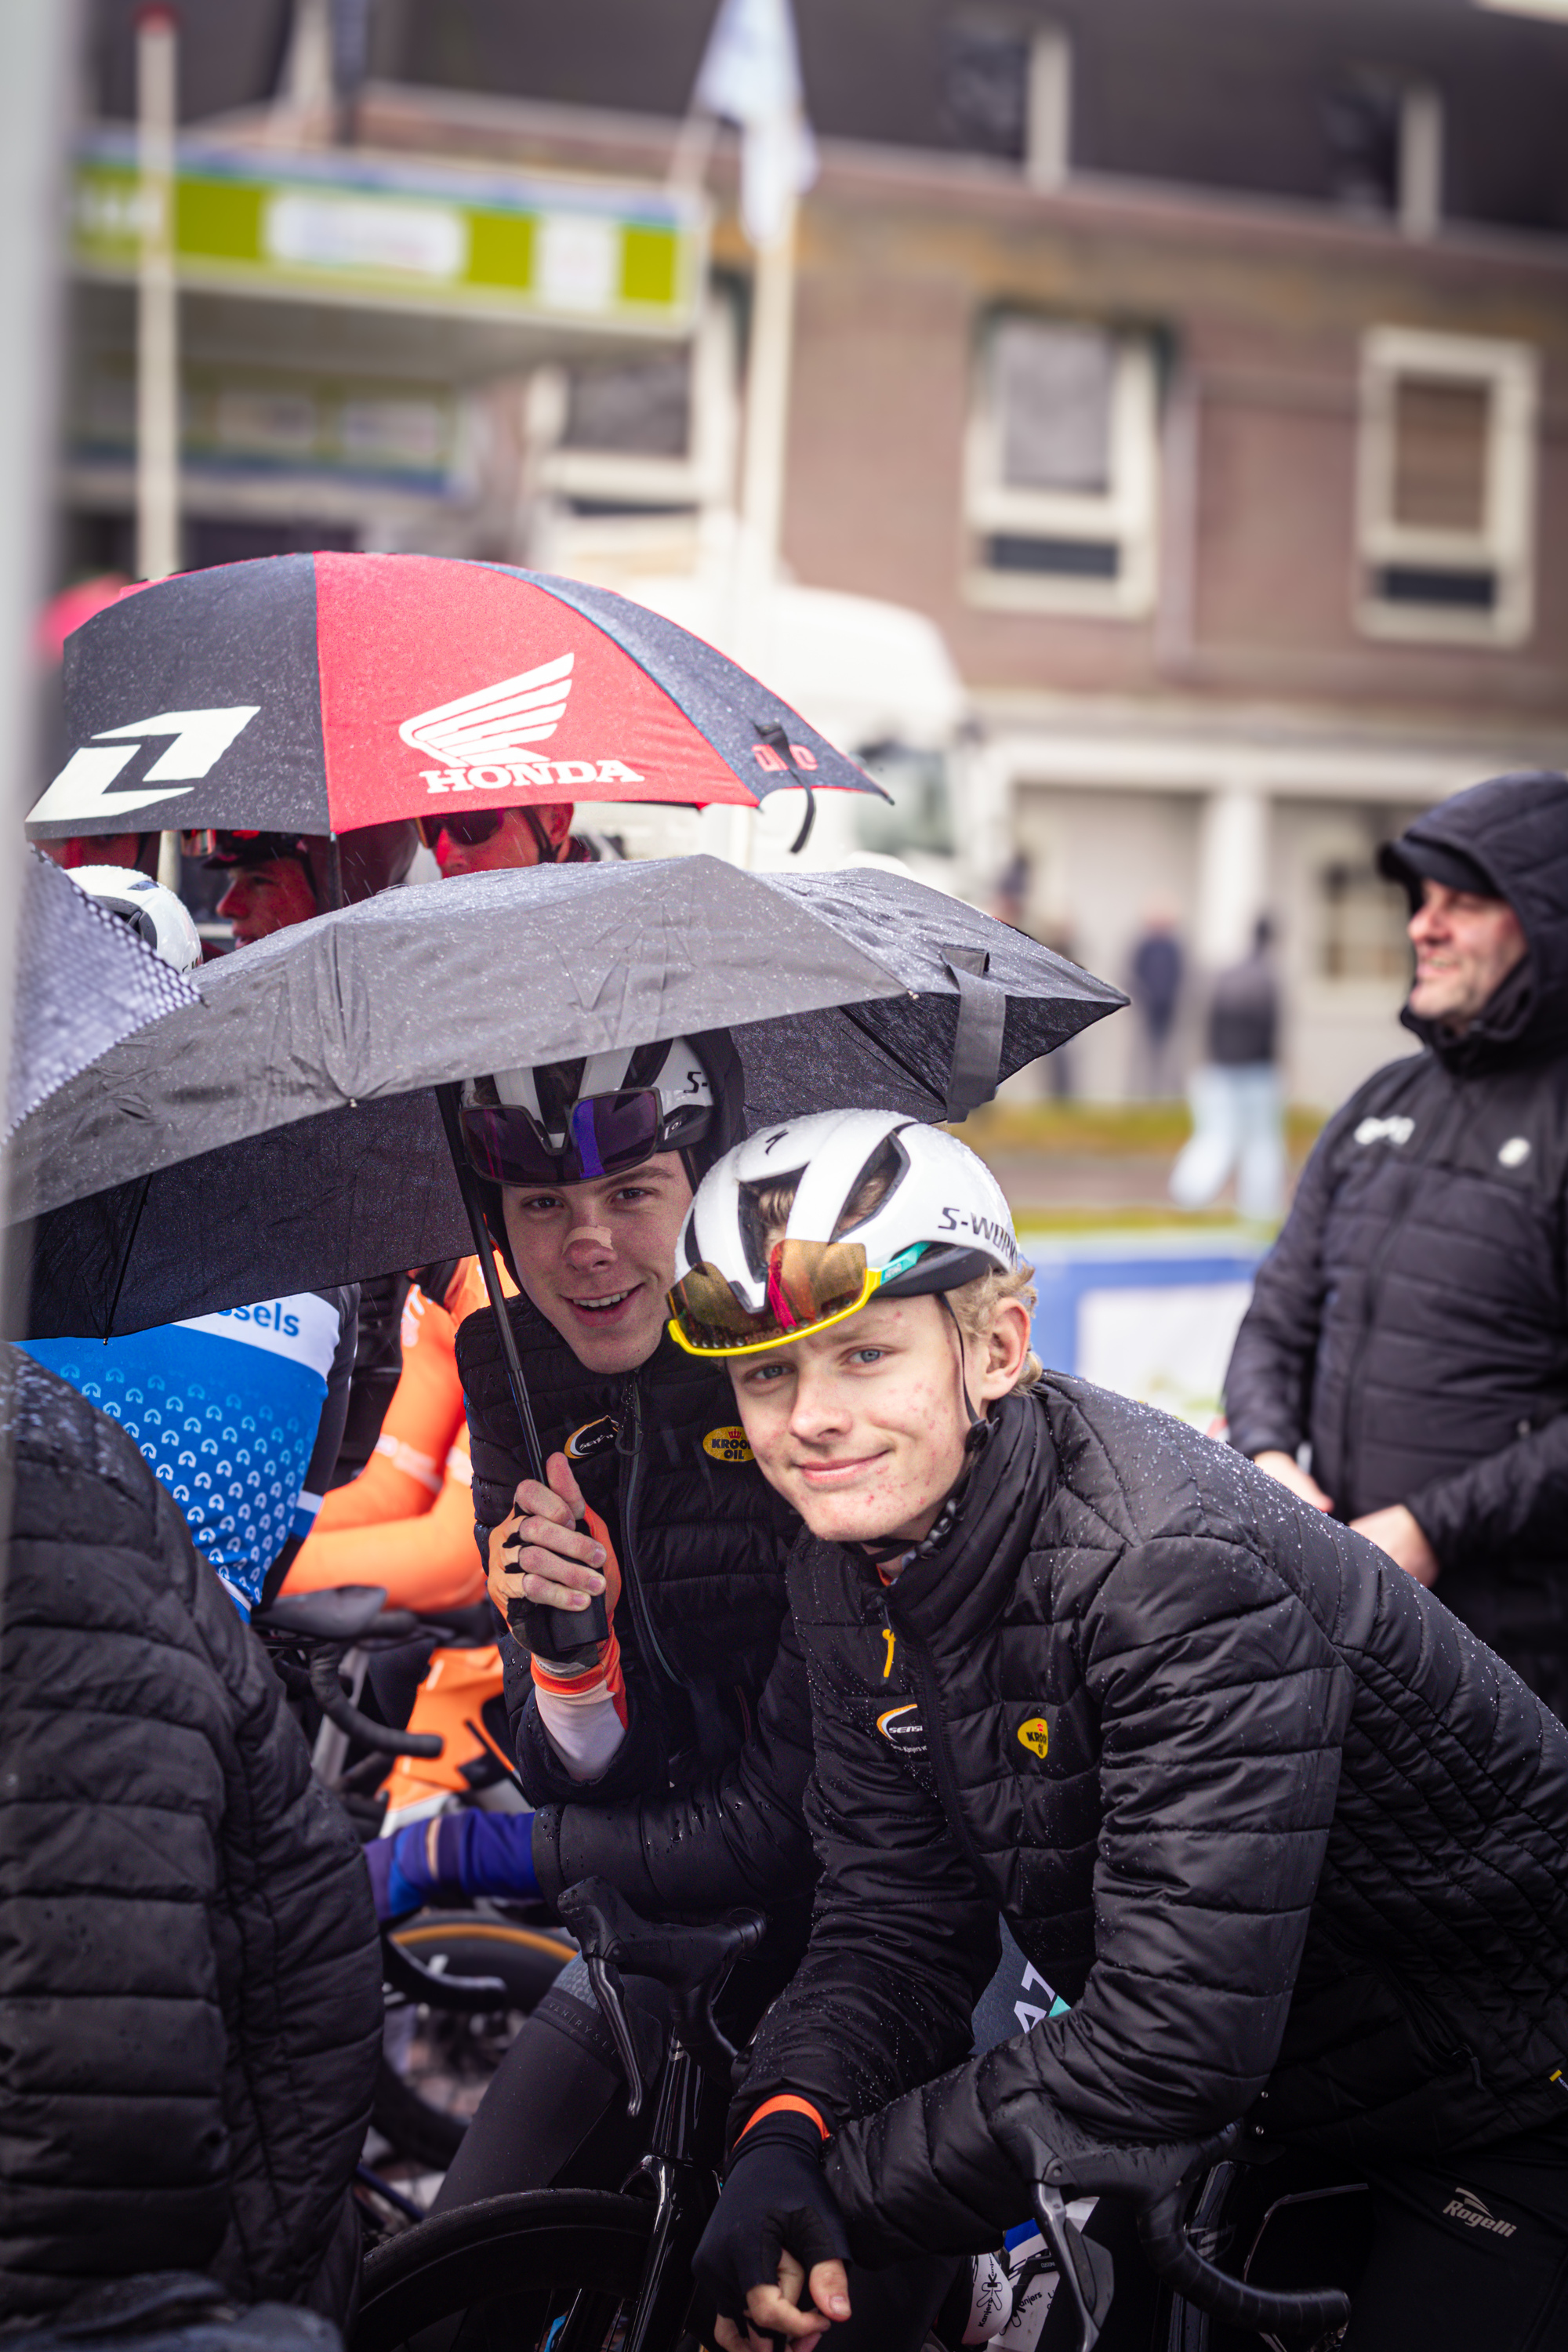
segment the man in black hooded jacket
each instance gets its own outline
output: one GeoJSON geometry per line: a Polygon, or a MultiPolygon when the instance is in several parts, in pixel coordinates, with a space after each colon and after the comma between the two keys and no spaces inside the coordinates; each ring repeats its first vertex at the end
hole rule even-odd
{"type": "Polygon", "coordinates": [[[1383,871],[1408,889],[1417,971],[1402,1019],[1426,1050],[1380,1069],[1331,1120],[1315,1148],[1279,1242],[1262,1267],[1226,1378],[1230,1441],[1310,1502],[1355,1527],[1441,1597],[1558,1710],[1568,1711],[1568,777],[1542,772],[1493,778],[1427,813],[1383,852],[1383,871]],[[1303,1441],[1310,1444],[1310,1472],[1298,1465],[1303,1441]]]}

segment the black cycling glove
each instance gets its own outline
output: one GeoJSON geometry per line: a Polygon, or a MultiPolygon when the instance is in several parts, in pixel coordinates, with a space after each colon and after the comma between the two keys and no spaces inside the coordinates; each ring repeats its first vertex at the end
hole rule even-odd
{"type": "Polygon", "coordinates": [[[744,2134],[732,2156],[721,2198],[697,2249],[692,2266],[699,2284],[713,2299],[719,2314],[743,2327],[747,2323],[746,2296],[752,2286],[776,2284],[780,2253],[786,2249],[801,2262],[807,2274],[820,2262],[848,2259],[847,2242],[841,2215],[822,2174],[820,2131],[808,2117],[790,2111],[766,2116],[744,2134]]]}

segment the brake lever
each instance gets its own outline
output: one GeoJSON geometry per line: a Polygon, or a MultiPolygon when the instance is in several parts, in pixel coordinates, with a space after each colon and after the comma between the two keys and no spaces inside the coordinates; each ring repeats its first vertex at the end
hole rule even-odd
{"type": "Polygon", "coordinates": [[[609,1963],[594,1953],[584,1954],[595,2000],[614,2041],[627,2084],[627,2117],[634,2119],[640,2114],[644,2096],[642,2074],[626,2012],[620,1981],[609,1963]]]}
{"type": "Polygon", "coordinates": [[[1068,2218],[1060,2190],[1038,2179],[1032,2191],[1033,2209],[1046,2242],[1051,2248],[1059,2274],[1068,2286],[1079,2315],[1079,2336],[1078,2352],[1094,2352],[1114,2294],[1114,2265],[1110,2251],[1087,2239],[1068,2218]]]}
{"type": "Polygon", "coordinates": [[[677,1992],[672,2002],[672,2021],[676,2033],[704,2072],[728,2086],[738,2053],[717,2022],[712,2004],[731,1973],[727,1967],[714,1980],[677,1992]]]}

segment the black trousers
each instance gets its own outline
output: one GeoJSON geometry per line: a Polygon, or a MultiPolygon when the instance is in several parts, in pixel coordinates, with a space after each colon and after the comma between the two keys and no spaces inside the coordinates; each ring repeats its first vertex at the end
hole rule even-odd
{"type": "MultiPolygon", "coordinates": [[[[584,1964],[574,1960],[524,2022],[493,2078],[431,2209],[438,2213],[495,2195],[552,2186],[618,2189],[646,2146],[652,2103],[634,2124],[626,2115],[626,2085],[613,2043],[594,2000],[584,1964]]],[[[849,2271],[851,2321],[830,2328],[820,2340],[824,2352],[919,2352],[957,2267],[952,2260],[935,2258],[887,2272],[849,2271]]],[[[652,2080],[662,2055],[668,2009],[661,1990],[645,1979],[626,1979],[626,2008],[647,2078],[652,2080]]],[[[749,2031],[779,1985],[757,1965],[735,1971],[726,1990],[725,2021],[731,2032],[749,2031]]],[[[728,2097],[721,2086],[710,2085],[716,2146],[728,2097]]]]}
{"type": "Polygon", "coordinates": [[[1368,2263],[1356,2290],[1344,2352],[1541,2352],[1568,2343],[1568,2127],[1451,2158],[1405,2161],[1371,2173],[1373,2238],[1368,2263]]]}

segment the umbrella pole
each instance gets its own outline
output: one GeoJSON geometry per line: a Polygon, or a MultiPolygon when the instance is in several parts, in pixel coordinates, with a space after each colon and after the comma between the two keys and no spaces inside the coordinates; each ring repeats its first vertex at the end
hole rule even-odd
{"type": "MultiPolygon", "coordinates": [[[[494,1314],[511,1397],[519,1418],[528,1474],[539,1485],[546,1484],[542,1451],[480,1197],[463,1146],[458,1118],[459,1088],[449,1082],[435,1088],[447,1144],[489,1300],[494,1314]]],[[[595,1595],[584,1613],[560,1611],[514,1600],[508,1606],[508,1624],[523,1645],[565,1663],[594,1652],[610,1632],[604,1597],[595,1595]]]]}
{"type": "Polygon", "coordinates": [[[481,1200],[462,1144],[458,1115],[458,1087],[446,1083],[435,1088],[449,1150],[489,1304],[495,1314],[509,1386],[521,1424],[528,1475],[538,1484],[545,1484],[542,1453],[516,1341],[511,1327],[481,1200]]]}

